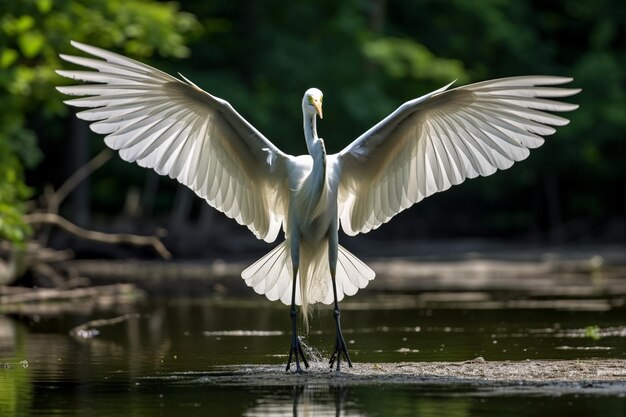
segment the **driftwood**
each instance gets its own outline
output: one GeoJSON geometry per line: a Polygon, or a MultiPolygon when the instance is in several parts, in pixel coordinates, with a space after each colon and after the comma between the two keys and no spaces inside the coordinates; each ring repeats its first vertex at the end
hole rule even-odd
{"type": "Polygon", "coordinates": [[[74,259],[74,253],[70,250],[56,250],[42,246],[35,240],[26,243],[23,247],[14,247],[7,242],[0,242],[0,285],[5,285],[9,284],[29,270],[50,280],[55,286],[66,287],[73,285],[80,284],[82,280],[78,276],[78,272],[70,266],[60,267],[66,261],[74,259]]]}
{"type": "Polygon", "coordinates": [[[37,289],[21,287],[14,287],[0,286],[0,314],[10,314],[44,316],[57,316],[63,314],[78,314],[88,315],[106,308],[133,303],[145,294],[132,284],[111,285],[79,288],[65,290],[59,289],[37,289]]]}
{"type": "Polygon", "coordinates": [[[68,289],[42,288],[0,287],[0,306],[6,306],[10,304],[20,304],[38,302],[52,302],[90,298],[128,295],[136,293],[136,287],[131,284],[117,284],[113,285],[109,285],[68,289]]]}

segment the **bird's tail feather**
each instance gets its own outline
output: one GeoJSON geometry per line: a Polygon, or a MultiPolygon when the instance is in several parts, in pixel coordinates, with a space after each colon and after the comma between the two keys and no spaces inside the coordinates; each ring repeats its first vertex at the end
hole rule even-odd
{"type": "MultiPolygon", "coordinates": [[[[328,245],[317,245],[317,250],[303,243],[300,248],[300,256],[299,271],[296,281],[295,304],[300,305],[306,327],[308,328],[308,318],[309,306],[318,302],[330,305],[333,301],[332,283],[328,258],[328,245]]],[[[289,241],[284,241],[271,251],[242,272],[242,277],[248,286],[252,287],[258,294],[264,294],[270,301],[280,300],[287,305],[291,304],[293,272],[291,261],[289,241]]],[[[363,288],[375,277],[375,273],[364,263],[344,248],[339,245],[336,273],[337,295],[339,302],[346,296],[354,295],[359,289],[363,288]]]]}
{"type": "MultiPolygon", "coordinates": [[[[292,287],[293,271],[291,262],[290,249],[287,241],[284,241],[267,254],[250,266],[244,270],[241,274],[247,285],[253,288],[256,293],[264,295],[271,301],[280,300],[285,304],[291,305],[291,291],[292,287]]],[[[302,303],[300,291],[296,291],[296,304],[301,305],[302,303]]],[[[299,276],[297,286],[299,283],[299,276]]]]}

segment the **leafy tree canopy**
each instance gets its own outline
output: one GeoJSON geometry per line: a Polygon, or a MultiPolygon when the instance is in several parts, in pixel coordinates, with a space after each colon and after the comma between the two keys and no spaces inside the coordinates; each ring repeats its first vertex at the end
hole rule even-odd
{"type": "Polygon", "coordinates": [[[136,57],[148,57],[155,53],[165,56],[184,57],[190,53],[185,44],[185,36],[198,31],[200,26],[193,15],[180,11],[178,3],[147,0],[22,0],[0,3],[0,109],[0,216],[0,237],[15,242],[21,242],[29,230],[21,220],[25,200],[32,194],[24,183],[24,167],[32,169],[43,157],[37,145],[36,125],[45,126],[58,123],[59,117],[67,112],[60,95],[53,89],[60,79],[53,71],[62,67],[58,52],[69,52],[69,40],[86,42],[114,49],[120,49],[127,54],[136,57]]]}

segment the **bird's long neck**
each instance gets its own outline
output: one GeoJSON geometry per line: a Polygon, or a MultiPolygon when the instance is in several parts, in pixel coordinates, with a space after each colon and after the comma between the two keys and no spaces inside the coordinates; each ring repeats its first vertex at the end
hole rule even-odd
{"type": "Polygon", "coordinates": [[[311,114],[305,111],[303,116],[304,120],[304,133],[307,147],[309,154],[313,156],[313,145],[314,141],[318,138],[316,127],[316,114],[311,114]]]}
{"type": "Polygon", "coordinates": [[[326,161],[326,150],[323,141],[318,137],[316,127],[316,115],[304,112],[304,130],[305,138],[309,154],[310,154],[313,159],[313,172],[319,172],[321,179],[325,179],[326,161]]]}
{"type": "Polygon", "coordinates": [[[316,125],[316,114],[310,115],[304,112],[304,132],[308,150],[313,160],[313,166],[308,176],[304,179],[299,188],[299,194],[302,199],[299,203],[301,213],[303,214],[306,221],[311,221],[320,215],[322,210],[326,207],[328,196],[326,184],[326,152],[324,142],[317,136],[316,125]]]}

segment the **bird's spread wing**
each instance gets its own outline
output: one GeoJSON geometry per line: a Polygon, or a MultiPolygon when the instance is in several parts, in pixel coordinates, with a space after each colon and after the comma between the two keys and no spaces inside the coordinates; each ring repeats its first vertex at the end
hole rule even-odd
{"type": "Polygon", "coordinates": [[[285,216],[287,195],[286,166],[289,156],[283,153],[234,110],[229,103],[207,93],[186,79],[180,80],[149,66],[123,56],[94,47],[74,42],[74,47],[96,58],[61,55],[64,60],[97,71],[57,71],[60,75],[90,83],[85,85],[57,87],[64,94],[87,97],[65,101],[71,106],[91,108],[76,114],[79,118],[92,122],[90,126],[94,132],[106,135],[105,141],[108,146],[118,151],[123,159],[153,169],[161,175],[168,175],[189,187],[211,205],[250,229],[259,238],[270,242],[275,240],[285,216]]]}
{"type": "Polygon", "coordinates": [[[553,87],[568,82],[570,78],[546,76],[529,76],[508,78],[482,82],[448,90],[449,85],[419,98],[406,102],[391,114],[362,135],[335,156],[337,168],[340,172],[339,209],[342,228],[349,235],[367,232],[380,226],[398,213],[434,193],[444,190],[469,178],[490,175],[498,169],[508,169],[514,162],[527,158],[530,149],[540,146],[545,136],[556,132],[553,127],[568,124],[567,119],[548,113],[573,110],[578,106],[551,99],[574,95],[581,90],[553,87]]]}

